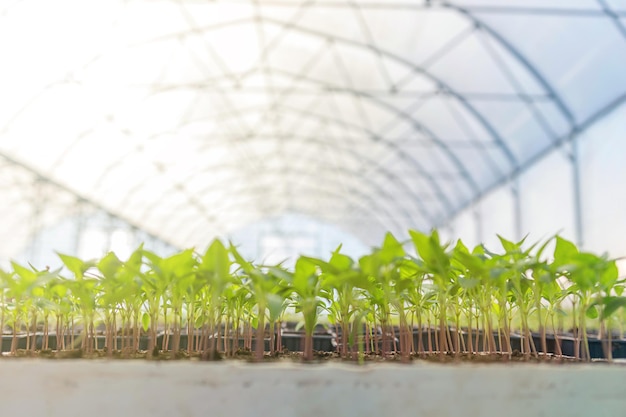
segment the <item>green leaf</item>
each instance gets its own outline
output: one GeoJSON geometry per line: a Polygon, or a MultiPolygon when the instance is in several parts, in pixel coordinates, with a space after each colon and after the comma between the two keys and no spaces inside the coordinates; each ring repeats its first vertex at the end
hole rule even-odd
{"type": "Polygon", "coordinates": [[[611,290],[616,283],[618,279],[619,272],[615,261],[609,261],[605,266],[600,276],[600,282],[605,290],[611,290]]]}
{"type": "Polygon", "coordinates": [[[409,232],[419,255],[423,260],[427,268],[433,273],[439,275],[440,278],[447,279],[450,265],[450,258],[446,251],[447,245],[441,245],[438,233],[436,230],[432,230],[430,237],[418,232],[410,229],[409,232]]]}
{"type": "Polygon", "coordinates": [[[268,267],[268,271],[279,281],[291,282],[293,277],[293,274],[287,270],[282,267],[278,266],[268,267]]]}
{"type": "Polygon", "coordinates": [[[466,290],[470,290],[479,286],[480,282],[480,280],[475,278],[470,278],[460,277],[459,279],[459,283],[462,288],[466,290]]]}
{"type": "Polygon", "coordinates": [[[87,262],[73,256],[58,253],[58,255],[64,264],[75,276],[77,280],[83,279],[85,272],[94,265],[91,261],[87,262]]]}
{"type": "Polygon", "coordinates": [[[248,274],[252,274],[255,269],[254,265],[243,257],[232,243],[230,243],[229,250],[235,259],[236,263],[240,266],[243,271],[248,274]]]}
{"type": "Polygon", "coordinates": [[[103,275],[107,278],[111,278],[115,276],[115,275],[123,265],[123,264],[119,259],[113,252],[109,252],[97,263],[97,267],[103,275]]]}
{"type": "Polygon", "coordinates": [[[144,257],[148,260],[152,270],[153,271],[159,275],[162,275],[162,272],[161,265],[163,261],[163,258],[156,254],[152,252],[147,250],[143,250],[142,253],[144,257]]]}
{"type": "Polygon", "coordinates": [[[477,277],[483,276],[485,272],[485,266],[483,260],[478,256],[469,253],[465,251],[455,251],[454,255],[457,260],[473,275],[477,277]]]}
{"type": "Polygon", "coordinates": [[[143,260],[143,242],[130,256],[128,260],[124,262],[124,266],[134,272],[138,272],[140,270],[143,260]]]}
{"type": "Polygon", "coordinates": [[[295,331],[299,331],[301,329],[305,326],[305,324],[304,320],[301,320],[296,324],[295,331]]]}
{"type": "Polygon", "coordinates": [[[397,259],[405,256],[406,254],[402,245],[393,235],[391,232],[387,232],[384,239],[383,244],[380,250],[380,255],[382,263],[388,264],[397,259]]]}
{"type": "Polygon", "coordinates": [[[12,266],[14,271],[19,277],[28,282],[32,282],[36,279],[37,275],[36,272],[21,265],[16,262],[12,261],[11,260],[11,264],[12,266]]]}
{"type": "Polygon", "coordinates": [[[368,254],[370,255],[365,255],[359,258],[359,265],[361,270],[367,275],[372,276],[377,276],[379,269],[379,258],[373,254],[368,254]]]}
{"type": "Polygon", "coordinates": [[[322,272],[334,274],[340,272],[336,267],[330,264],[330,263],[318,258],[305,256],[301,256],[311,263],[319,267],[322,272]]]}
{"type": "Polygon", "coordinates": [[[354,273],[350,274],[346,277],[346,280],[349,281],[354,288],[358,288],[370,291],[375,284],[368,276],[359,271],[354,271],[354,273]]]}
{"type": "MultiPolygon", "coordinates": [[[[537,259],[541,258],[544,251],[551,242],[555,237],[556,236],[552,236],[543,243],[537,250],[535,254],[535,258],[537,259]]],[[[526,239],[528,235],[524,238],[525,239],[526,239]]]]}
{"type": "Polygon", "coordinates": [[[297,259],[294,271],[293,280],[293,286],[295,291],[301,294],[305,293],[310,292],[311,286],[315,283],[310,281],[317,279],[317,269],[316,265],[312,262],[305,256],[301,256],[297,259]]]}
{"type": "Polygon", "coordinates": [[[508,253],[519,251],[520,247],[514,243],[504,238],[500,235],[498,234],[497,236],[504,250],[508,253]]]}
{"type": "Polygon", "coordinates": [[[408,230],[414,244],[416,251],[421,258],[426,261],[433,258],[432,250],[430,247],[429,237],[423,233],[413,230],[408,230]]]}
{"type": "Polygon", "coordinates": [[[66,296],[68,292],[68,290],[67,286],[60,283],[55,283],[51,288],[52,293],[58,297],[62,297],[61,298],[66,296]]]}
{"type": "Polygon", "coordinates": [[[146,312],[144,312],[142,316],[141,323],[142,321],[142,327],[145,332],[147,332],[150,326],[151,318],[150,320],[150,315],[146,312]]]}
{"type": "Polygon", "coordinates": [[[603,320],[609,317],[617,311],[620,307],[626,307],[626,297],[612,296],[608,296],[603,299],[603,303],[604,307],[602,313],[602,318],[603,320]]]}
{"type": "Polygon", "coordinates": [[[534,274],[536,280],[542,284],[549,284],[553,282],[554,282],[556,277],[552,274],[542,269],[537,270],[539,271],[533,273],[533,276],[534,274]]]}
{"type": "Polygon", "coordinates": [[[585,313],[588,318],[590,319],[594,319],[598,318],[599,315],[598,310],[596,305],[591,305],[586,311],[585,313]]]}
{"type": "Polygon", "coordinates": [[[205,253],[202,259],[202,268],[215,273],[215,278],[221,282],[227,281],[230,275],[231,262],[228,251],[219,239],[215,239],[211,244],[205,253]]]}
{"type": "Polygon", "coordinates": [[[341,244],[332,254],[330,259],[329,264],[333,267],[338,271],[346,271],[351,269],[354,263],[354,261],[349,256],[339,253],[341,248],[341,244]]]}
{"type": "Polygon", "coordinates": [[[278,294],[272,293],[268,293],[266,296],[267,307],[269,312],[269,314],[271,321],[276,321],[280,316],[283,310],[284,302],[284,298],[278,294]]]}
{"type": "Polygon", "coordinates": [[[579,252],[575,244],[559,236],[556,236],[556,243],[554,253],[554,260],[555,264],[560,265],[564,265],[570,263],[572,260],[579,252]]]}

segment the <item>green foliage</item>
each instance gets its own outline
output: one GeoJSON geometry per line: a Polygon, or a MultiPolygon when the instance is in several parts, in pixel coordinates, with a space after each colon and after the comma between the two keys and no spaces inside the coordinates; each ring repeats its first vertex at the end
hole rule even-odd
{"type": "MultiPolygon", "coordinates": [[[[341,252],[341,245],[326,258],[299,256],[292,270],[280,265],[260,265],[245,259],[233,245],[226,246],[217,238],[201,254],[189,249],[164,258],[139,246],[125,262],[111,252],[96,260],[83,260],[70,255],[58,254],[64,270],[39,270],[12,262],[10,271],[0,271],[2,322],[21,330],[30,318],[57,317],[59,330],[78,322],[87,328],[101,322],[106,323],[108,332],[116,332],[121,325],[132,330],[136,341],[138,331],[150,332],[155,342],[158,324],[177,335],[185,328],[190,332],[215,330],[224,322],[241,333],[246,326],[263,329],[267,320],[271,328],[282,319],[291,306],[302,322],[306,335],[311,336],[323,315],[340,328],[344,336],[341,348],[346,354],[364,336],[355,330],[363,323],[370,329],[381,328],[383,343],[389,342],[386,329],[394,323],[412,333],[412,323],[438,323],[440,350],[461,350],[444,332],[449,325],[460,326],[462,321],[482,330],[510,332],[518,325],[522,334],[530,334],[534,322],[543,328],[567,311],[562,304],[567,300],[576,304],[576,314],[568,318],[584,330],[589,322],[620,326],[626,304],[624,285],[614,260],[580,250],[571,242],[558,235],[539,244],[527,246],[524,239],[516,243],[498,235],[502,249],[493,252],[480,245],[471,250],[460,240],[454,243],[442,242],[436,229],[428,234],[410,229],[409,234],[414,251],[388,232],[379,246],[356,261],[341,252]],[[546,257],[546,248],[553,241],[555,251],[546,257]]],[[[401,339],[401,349],[417,350],[405,339],[401,339]]],[[[496,349],[495,341],[487,341],[486,349],[496,349]]]]}

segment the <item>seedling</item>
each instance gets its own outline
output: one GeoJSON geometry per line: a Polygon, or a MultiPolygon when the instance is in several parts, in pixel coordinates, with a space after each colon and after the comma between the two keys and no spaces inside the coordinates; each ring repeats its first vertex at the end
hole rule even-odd
{"type": "Polygon", "coordinates": [[[403,243],[388,233],[379,247],[355,261],[337,249],[326,259],[300,256],[291,270],[281,265],[260,265],[245,259],[233,245],[226,246],[216,239],[202,254],[190,249],[163,258],[139,246],[125,262],[112,253],[94,261],[59,254],[64,270],[40,270],[13,262],[9,271],[0,271],[0,328],[11,327],[11,354],[15,354],[24,336],[26,349],[32,352],[37,348],[61,351],[78,348],[89,357],[104,347],[109,357],[120,351],[128,357],[145,348],[148,357],[168,352],[171,357],[201,355],[206,358],[244,354],[253,349],[255,360],[262,361],[267,350],[274,356],[282,351],[281,323],[286,314],[296,315],[303,328],[302,358],[309,361],[314,359],[313,344],[314,330],[320,322],[336,326],[337,351],[342,358],[363,360],[366,353],[379,353],[381,358],[401,357],[406,362],[414,355],[436,354],[443,359],[449,355],[488,355],[511,359],[518,349],[524,358],[562,356],[564,343],[574,344],[573,357],[590,361],[590,328],[597,329],[607,359],[612,360],[613,330],[623,331],[626,312],[625,280],[619,276],[615,260],[579,250],[574,244],[559,236],[531,246],[500,237],[501,249],[492,252],[481,244],[470,251],[460,240],[453,244],[441,241],[436,230],[428,234],[410,230],[410,242],[403,243]],[[573,340],[563,330],[561,323],[571,323],[573,340]],[[546,256],[546,249],[553,241],[554,253],[546,256]]]}

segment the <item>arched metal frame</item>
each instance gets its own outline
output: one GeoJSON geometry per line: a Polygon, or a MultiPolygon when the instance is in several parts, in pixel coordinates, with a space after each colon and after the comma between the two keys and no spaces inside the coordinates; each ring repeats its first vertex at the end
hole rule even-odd
{"type": "MultiPolygon", "coordinates": [[[[363,223],[356,221],[365,219],[379,226],[380,231],[394,230],[399,233],[403,231],[395,219],[390,223],[389,219],[394,219],[387,215],[383,217],[376,212],[382,210],[377,205],[372,208],[365,206],[359,207],[360,216],[354,216],[347,218],[342,216],[341,225],[350,225],[348,229],[356,236],[366,241],[373,240],[371,230],[363,229],[363,223]]],[[[348,200],[349,204],[361,204],[359,193],[344,195],[312,183],[304,185],[299,189],[303,192],[316,193],[316,198],[322,197],[331,201],[348,200]]],[[[244,213],[249,217],[249,208],[246,203],[258,203],[258,195],[248,194],[231,202],[225,207],[231,214],[244,213]]],[[[283,203],[277,200],[284,195],[279,190],[274,190],[264,197],[269,198],[269,202],[265,203],[265,210],[275,215],[277,209],[283,209],[283,203]],[[272,197],[277,197],[273,201],[272,197]]],[[[305,207],[304,199],[298,199],[303,202],[297,204],[297,212],[310,215],[328,221],[329,219],[318,211],[305,207]]],[[[197,227],[207,224],[201,219],[191,223],[191,233],[181,239],[190,239],[192,235],[200,233],[202,236],[204,228],[197,227]]],[[[261,220],[270,213],[261,213],[256,217],[249,218],[247,222],[253,222],[261,220]]],[[[239,224],[233,231],[246,225],[239,224]]]]}
{"type": "MultiPolygon", "coordinates": [[[[414,72],[420,74],[435,83],[439,89],[457,99],[468,112],[475,117],[505,154],[515,171],[519,170],[519,165],[511,150],[506,146],[505,142],[487,120],[485,116],[476,110],[464,97],[428,71],[416,66],[412,62],[371,45],[365,45],[355,41],[335,36],[330,34],[297,27],[288,22],[265,18],[263,22],[269,22],[289,30],[298,31],[355,47],[373,50],[377,55],[381,55],[405,65],[414,72]]],[[[501,36],[466,10],[443,2],[443,7],[449,7],[464,15],[478,27],[486,31],[500,43],[537,79],[557,105],[566,115],[571,116],[571,114],[555,91],[531,64],[501,36]]],[[[417,130],[428,135],[436,143],[441,146],[452,162],[463,174],[463,181],[467,182],[476,196],[482,197],[484,193],[473,179],[470,173],[444,142],[412,117],[401,110],[394,108],[366,93],[348,89],[344,89],[347,93],[366,98],[380,105],[391,107],[390,111],[394,112],[399,119],[409,119],[417,130]]],[[[239,19],[235,21],[213,25],[209,27],[195,28],[189,32],[177,33],[158,39],[163,40],[173,37],[179,38],[230,26],[251,23],[246,19],[239,19]]],[[[235,77],[239,85],[243,77],[235,77]]],[[[305,76],[297,75],[302,79],[312,81],[305,76]]],[[[262,55],[266,57],[267,51],[263,51],[262,55]]],[[[244,75],[249,76],[253,71],[244,75]]],[[[516,199],[520,197],[515,193],[516,199]]]]}
{"type": "MultiPolygon", "coordinates": [[[[352,7],[358,12],[362,7],[419,10],[436,7],[459,14],[501,47],[538,83],[569,125],[569,132],[559,137],[554,137],[550,145],[529,159],[519,162],[502,135],[490,122],[488,116],[476,109],[463,93],[456,91],[430,70],[377,46],[370,34],[364,42],[343,38],[326,32],[298,26],[296,16],[315,2],[304,2],[297,5],[279,0],[270,0],[262,3],[254,2],[254,16],[199,28],[189,17],[190,30],[157,38],[149,42],[157,42],[169,39],[178,39],[234,25],[256,25],[262,51],[259,67],[244,74],[235,74],[225,70],[223,78],[230,79],[236,88],[248,77],[260,71],[266,78],[267,95],[273,99],[271,106],[258,109],[237,109],[229,102],[224,87],[216,83],[201,85],[175,85],[160,89],[156,87],[156,93],[163,93],[171,89],[192,88],[200,91],[209,87],[221,95],[230,108],[226,117],[238,118],[250,111],[264,111],[263,124],[270,113],[287,112],[358,132],[369,140],[381,144],[410,165],[414,174],[426,179],[444,210],[437,214],[429,210],[407,184],[405,180],[379,164],[374,164],[375,172],[409,192],[415,200],[405,207],[402,201],[394,201],[403,218],[414,219],[410,212],[415,207],[428,222],[442,227],[467,207],[475,207],[484,196],[497,188],[509,185],[514,199],[515,232],[521,233],[521,212],[519,202],[519,177],[554,150],[567,148],[572,166],[577,243],[584,243],[582,216],[582,197],[577,139],[581,133],[626,102],[626,92],[582,122],[577,121],[566,102],[532,62],[515,47],[514,43],[475,15],[476,11],[483,13],[544,13],[583,15],[609,18],[626,40],[626,27],[620,19],[626,14],[612,10],[605,0],[597,0],[601,11],[487,6],[461,7],[450,1],[427,1],[413,5],[373,2],[361,5],[356,3],[329,2],[320,7],[352,7]],[[480,185],[447,141],[437,135],[407,109],[397,108],[373,93],[356,89],[349,85],[342,85],[311,79],[305,72],[294,74],[279,68],[272,68],[267,61],[272,48],[279,41],[263,39],[263,24],[281,28],[281,37],[291,30],[324,40],[330,45],[339,44],[368,51],[375,55],[395,62],[433,83],[439,93],[450,97],[487,132],[491,140],[507,159],[510,170],[501,174],[490,184],[480,185]],[[471,189],[472,198],[467,201],[453,201],[442,189],[439,176],[425,170],[418,158],[405,154],[393,138],[386,137],[385,132],[372,131],[365,123],[358,125],[284,105],[277,101],[290,94],[301,83],[317,85],[320,90],[345,94],[358,101],[363,100],[380,108],[400,122],[409,123],[413,130],[408,136],[415,133],[426,138],[446,155],[450,164],[460,172],[459,180],[471,189]],[[290,22],[263,16],[262,5],[275,5],[298,8],[290,22]],[[291,79],[292,85],[277,92],[268,80],[277,74],[291,79]]],[[[348,212],[371,212],[365,208],[378,206],[372,196],[392,197],[384,188],[371,183],[364,183],[367,191],[349,190],[351,202],[345,205],[348,212]]],[[[45,178],[46,182],[131,225],[138,228],[143,226],[112,211],[93,199],[89,199],[79,192],[53,178],[45,178]]],[[[0,153],[2,159],[37,176],[48,177],[45,173],[16,160],[11,156],[0,153]]],[[[47,91],[47,87],[14,115],[0,133],[9,132],[11,121],[27,110],[28,106],[47,91]]],[[[240,138],[234,132],[231,138],[243,142],[262,139],[255,135],[253,126],[251,135],[240,138]]],[[[230,190],[224,195],[254,192],[254,181],[250,187],[230,190]]],[[[342,149],[344,153],[368,162],[373,162],[354,150],[342,149]]],[[[315,146],[324,146],[325,142],[309,137],[299,139],[315,146]]],[[[517,90],[517,98],[532,106],[532,100],[522,91],[517,90]]],[[[390,209],[374,209],[374,217],[381,210],[390,220],[394,217],[390,209]]],[[[341,175],[359,175],[360,171],[340,170],[341,175]]],[[[91,135],[88,131],[76,137],[75,144],[91,135]]],[[[131,188],[123,199],[127,203],[136,189],[131,188]]],[[[542,125],[541,115],[533,112],[538,124],[542,125]]],[[[400,94],[392,84],[389,94],[400,94]]],[[[50,84],[51,89],[68,81],[50,84]]],[[[107,172],[97,182],[103,185],[107,172]]],[[[194,203],[193,196],[187,196],[187,202],[194,203]]],[[[58,162],[71,153],[69,148],[58,162]]],[[[249,174],[245,178],[251,182],[255,178],[249,174]]],[[[198,210],[208,212],[200,203],[198,210]]],[[[182,120],[181,125],[195,121],[182,120]]],[[[121,161],[109,166],[112,170],[121,161]]],[[[149,217],[149,212],[144,212],[142,217],[149,217]]],[[[484,155],[485,161],[489,163],[489,156],[484,155]]],[[[132,148],[127,156],[136,152],[132,148]]],[[[206,169],[219,169],[218,165],[206,169]]],[[[334,195],[329,190],[324,195],[334,195]]],[[[146,42],[128,47],[145,45],[146,42]]],[[[188,175],[200,174],[202,170],[188,175]]],[[[298,172],[306,177],[307,172],[298,172]]],[[[270,175],[281,175],[277,172],[270,175]]]]}
{"type": "MultiPolygon", "coordinates": [[[[332,33],[326,33],[296,26],[291,23],[265,17],[263,23],[271,23],[288,30],[302,33],[353,47],[371,51],[378,56],[382,56],[405,66],[413,72],[418,73],[434,83],[439,89],[456,98],[469,113],[473,115],[491,136],[494,141],[502,148],[509,161],[514,162],[515,158],[503,139],[490,124],[484,115],[477,110],[460,94],[435,75],[421,67],[417,66],[412,62],[402,57],[371,45],[333,35],[332,33]]],[[[180,39],[186,36],[195,36],[199,33],[207,32],[235,25],[250,24],[253,19],[238,19],[234,21],[212,25],[205,27],[195,28],[188,31],[167,35],[151,41],[142,43],[139,45],[171,39],[180,39]]],[[[467,171],[441,139],[433,135],[432,140],[439,144],[449,156],[453,163],[463,171],[467,171]]],[[[419,129],[423,125],[398,109],[394,109],[399,118],[411,118],[419,129]]],[[[242,78],[237,78],[237,84],[241,84],[242,78]]],[[[265,56],[268,52],[264,51],[261,55],[265,56]]]]}
{"type": "MultiPolygon", "coordinates": [[[[410,179],[400,177],[392,172],[361,153],[357,152],[353,148],[340,146],[333,143],[333,147],[340,150],[346,154],[369,164],[385,177],[401,185],[404,190],[414,197],[414,203],[419,211],[430,221],[435,221],[433,215],[425,209],[418,195],[408,187],[407,183],[410,179]]],[[[415,175],[425,176],[428,182],[434,185],[433,194],[447,207],[451,207],[447,199],[435,182],[431,173],[423,169],[419,161],[409,157],[398,148],[384,140],[380,140],[381,144],[392,151],[400,158],[407,161],[413,168],[415,175]]],[[[365,131],[361,126],[353,125],[339,119],[332,119],[326,116],[309,113],[299,109],[280,105],[281,112],[292,113],[298,116],[309,118],[325,123],[334,124],[354,130],[360,133],[364,133],[366,138],[371,138],[371,132],[365,131]]],[[[137,148],[123,156],[108,167],[96,183],[94,188],[99,190],[101,184],[114,166],[122,164],[124,160],[136,152],[140,152],[142,148],[137,148]]],[[[319,146],[328,146],[329,144],[317,138],[306,138],[306,142],[319,146]]],[[[229,139],[244,142],[249,142],[259,140],[257,135],[249,138],[238,138],[230,135],[229,139]]],[[[183,183],[197,173],[191,173],[185,178],[180,179],[179,183],[183,183]]],[[[221,120],[228,119],[228,116],[220,114],[215,117],[221,120]]],[[[138,190],[133,188],[128,191],[127,196],[138,190]]],[[[290,140],[299,140],[298,136],[290,136],[290,140]]],[[[210,138],[205,140],[207,148],[211,140],[210,138]]],[[[212,166],[206,169],[219,169],[219,166],[212,166]]],[[[125,205],[129,202],[124,198],[121,203],[125,205]]],[[[249,112],[263,110],[259,108],[249,110],[249,112]]],[[[354,176],[360,176],[361,172],[354,172],[354,176]]],[[[199,121],[211,120],[210,117],[199,121]]],[[[171,133],[163,133],[168,136],[171,133]]],[[[153,139],[160,135],[154,135],[153,139]]],[[[179,126],[184,127],[185,123],[179,126]]]]}
{"type": "MultiPolygon", "coordinates": [[[[0,158],[9,164],[14,166],[30,174],[35,176],[35,182],[42,182],[62,192],[67,193],[75,197],[78,205],[86,204],[114,218],[115,218],[132,227],[142,228],[132,220],[127,218],[115,212],[98,202],[80,194],[76,191],[61,183],[49,177],[45,176],[35,168],[30,166],[26,163],[18,160],[10,156],[0,152],[0,158]]],[[[146,232],[149,237],[173,247],[177,246],[168,241],[166,237],[159,236],[146,232]]],[[[40,224],[37,229],[32,231],[33,234],[46,225],[40,224]]]]}

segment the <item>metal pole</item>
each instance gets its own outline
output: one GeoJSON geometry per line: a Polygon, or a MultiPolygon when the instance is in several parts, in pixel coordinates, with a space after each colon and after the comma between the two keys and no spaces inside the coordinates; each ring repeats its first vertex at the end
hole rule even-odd
{"type": "Polygon", "coordinates": [[[41,220],[42,208],[45,207],[44,194],[42,189],[44,180],[40,178],[34,180],[33,200],[34,200],[32,208],[33,208],[30,227],[30,234],[31,238],[29,254],[29,261],[36,264],[38,260],[37,256],[39,251],[39,243],[41,231],[41,226],[40,222],[41,220]]]}
{"type": "Polygon", "coordinates": [[[484,242],[482,214],[479,208],[478,204],[476,204],[473,209],[474,221],[475,219],[476,232],[475,236],[477,241],[476,243],[478,244],[482,244],[484,242]]]}
{"type": "Polygon", "coordinates": [[[115,220],[114,217],[107,213],[103,213],[106,217],[105,232],[106,238],[104,252],[108,252],[112,250],[112,235],[116,230],[115,220]]]}
{"type": "Polygon", "coordinates": [[[520,190],[519,175],[515,175],[515,176],[512,180],[512,184],[511,189],[513,197],[513,201],[514,231],[516,240],[518,241],[522,239],[522,212],[521,205],[520,190]]]}
{"type": "Polygon", "coordinates": [[[580,170],[580,160],[578,138],[577,132],[573,132],[571,140],[571,151],[570,158],[573,170],[573,182],[574,204],[575,226],[576,242],[579,247],[584,247],[584,241],[583,213],[582,200],[581,179],[580,170]]]}
{"type": "Polygon", "coordinates": [[[78,207],[76,219],[76,223],[74,237],[74,256],[80,256],[80,251],[85,225],[86,220],[85,215],[85,201],[79,198],[78,198],[76,202],[77,207],[78,207]]]}

